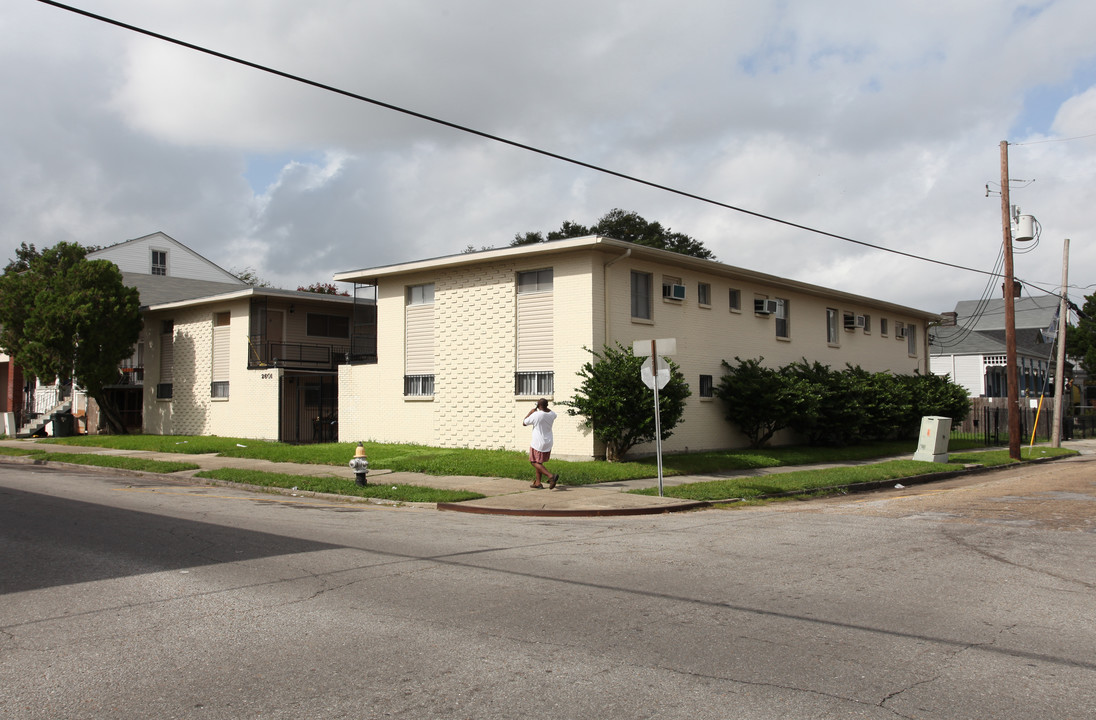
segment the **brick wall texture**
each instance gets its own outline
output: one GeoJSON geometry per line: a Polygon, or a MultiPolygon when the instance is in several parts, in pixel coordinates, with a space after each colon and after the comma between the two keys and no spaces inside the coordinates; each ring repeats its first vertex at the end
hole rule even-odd
{"type": "MultiPolygon", "coordinates": [[[[683,421],[663,447],[666,452],[741,447],[746,441],[724,419],[720,400],[698,398],[699,375],[711,375],[718,384],[723,361],[762,357],[767,365],[776,366],[804,358],[840,368],[849,362],[871,371],[928,372],[924,321],[886,305],[833,293],[783,290],[758,280],[706,273],[687,263],[679,267],[623,257],[606,270],[604,265],[620,254],[584,249],[569,253],[531,258],[516,257],[454,268],[381,278],[378,300],[378,364],[341,367],[339,374],[340,441],[412,442],[448,447],[527,449],[530,431],[520,424],[535,398],[515,397],[516,337],[516,273],[548,267],[553,268],[553,363],[556,404],[573,396],[578,384],[577,372],[591,356],[584,348],[599,349],[607,341],[630,346],[634,340],[676,337],[678,351],[674,358],[693,391],[683,421]],[[403,397],[403,326],[406,286],[434,282],[435,394],[431,399],[403,397]],[[650,321],[631,318],[630,279],[633,270],[652,274],[654,297],[650,321]],[[827,342],[826,309],[872,315],[872,331],[838,329],[838,343],[827,342]],[[788,300],[790,337],[777,339],[774,318],[753,313],[754,299],[764,297],[788,300]],[[662,300],[662,275],[676,276],[686,287],[685,301],[662,300]],[[895,336],[896,323],[919,325],[917,354],[910,356],[906,341],[895,336]],[[702,307],[697,301],[698,283],[710,284],[711,303],[702,307]],[[729,289],[739,290],[741,310],[730,309],[729,289]],[[887,318],[890,332],[884,336],[879,331],[879,319],[887,318]]],[[[557,405],[555,457],[595,457],[601,452],[588,430],[557,405]]],[[[653,452],[653,446],[636,448],[636,454],[653,452]]]]}

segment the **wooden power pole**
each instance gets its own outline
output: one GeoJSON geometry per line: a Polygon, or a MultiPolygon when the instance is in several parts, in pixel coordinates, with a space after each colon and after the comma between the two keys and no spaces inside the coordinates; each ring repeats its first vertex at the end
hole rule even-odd
{"type": "Polygon", "coordinates": [[[1009,445],[1010,459],[1019,460],[1021,450],[1018,376],[1016,356],[1015,301],[1015,285],[1013,261],[1010,198],[1009,192],[1008,141],[1001,141],[1000,150],[1003,246],[1004,258],[1004,291],[1007,399],[1009,445]]]}
{"type": "Polygon", "coordinates": [[[1066,332],[1068,311],[1067,289],[1068,279],[1068,265],[1070,241],[1068,237],[1064,240],[1063,255],[1063,262],[1057,334],[1057,350],[1054,392],[1054,407],[1051,446],[1055,448],[1060,447],[1064,405],[1064,377],[1066,332]]]}

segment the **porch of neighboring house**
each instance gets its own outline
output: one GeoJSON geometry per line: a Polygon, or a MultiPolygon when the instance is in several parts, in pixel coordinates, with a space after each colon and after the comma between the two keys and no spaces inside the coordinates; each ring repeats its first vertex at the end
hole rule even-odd
{"type": "MultiPolygon", "coordinates": [[[[1051,360],[1020,357],[1017,360],[1017,376],[1020,395],[1026,397],[1036,397],[1047,392],[1049,377],[1051,373],[1051,360]]],[[[1005,361],[1005,355],[987,355],[982,358],[984,373],[983,397],[1006,397],[1008,393],[1005,361]]]]}
{"type": "Polygon", "coordinates": [[[85,433],[85,419],[87,407],[87,398],[85,393],[71,384],[43,384],[35,380],[29,380],[24,385],[22,406],[19,413],[20,424],[15,437],[50,436],[59,436],[85,433]],[[67,416],[63,426],[55,427],[57,416],[67,416]]]}

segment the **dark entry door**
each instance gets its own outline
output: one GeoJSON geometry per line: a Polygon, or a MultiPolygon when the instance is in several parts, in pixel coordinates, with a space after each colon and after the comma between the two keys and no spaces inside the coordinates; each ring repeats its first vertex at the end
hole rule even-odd
{"type": "Polygon", "coordinates": [[[283,387],[283,419],[282,438],[284,442],[310,443],[337,442],[337,377],[332,375],[294,375],[285,377],[283,387]]]}

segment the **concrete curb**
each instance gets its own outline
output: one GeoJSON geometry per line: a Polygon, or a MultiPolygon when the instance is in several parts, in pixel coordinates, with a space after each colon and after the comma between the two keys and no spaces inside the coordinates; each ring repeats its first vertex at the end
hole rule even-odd
{"type": "Polygon", "coordinates": [[[594,517],[651,515],[699,509],[710,507],[711,503],[704,501],[682,501],[678,503],[656,505],[641,507],[586,509],[511,508],[497,508],[478,506],[465,503],[438,503],[437,510],[459,512],[471,514],[519,516],[532,517],[594,517]]]}

